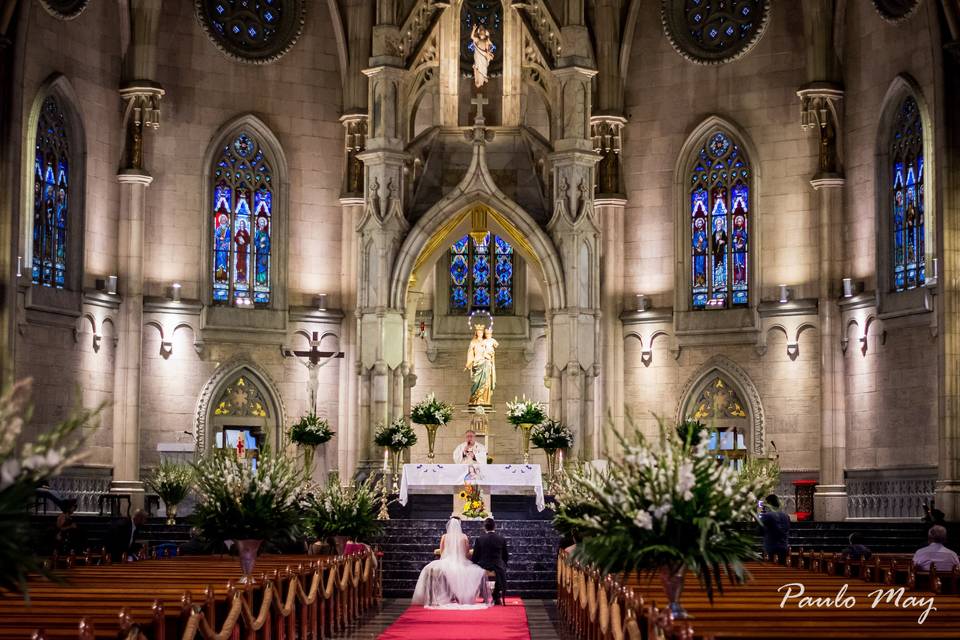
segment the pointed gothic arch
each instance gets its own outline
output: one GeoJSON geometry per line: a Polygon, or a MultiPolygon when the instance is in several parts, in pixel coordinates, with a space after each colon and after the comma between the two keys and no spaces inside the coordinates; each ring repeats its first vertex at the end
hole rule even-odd
{"type": "MultiPolygon", "coordinates": [[[[54,243],[62,248],[65,255],[62,282],[56,282],[55,276],[50,279],[50,287],[78,293],[82,288],[84,264],[85,204],[86,180],[86,139],[79,99],[68,79],[60,73],[54,73],[42,84],[35,96],[27,116],[21,166],[23,173],[22,191],[24,215],[21,253],[24,257],[24,268],[28,273],[32,272],[35,255],[34,231],[36,232],[38,199],[35,176],[37,171],[36,156],[40,140],[38,128],[43,120],[48,126],[51,115],[61,120],[62,149],[67,168],[65,172],[66,208],[62,241],[54,243]],[[48,113],[51,105],[57,110],[55,115],[48,113]]],[[[45,260],[40,258],[40,276],[31,279],[38,285],[46,281],[43,274],[45,260]]],[[[46,301],[59,306],[56,300],[46,301]]]]}
{"type": "MultiPolygon", "coordinates": [[[[287,257],[289,178],[288,164],[280,141],[263,120],[252,114],[244,114],[229,121],[219,129],[208,144],[203,163],[203,198],[200,209],[204,218],[201,267],[202,299],[205,305],[212,305],[214,298],[214,212],[216,208],[214,183],[217,166],[227,147],[232,145],[241,136],[245,134],[254,140],[256,152],[261,152],[268,168],[271,185],[272,209],[269,222],[269,259],[268,302],[256,305],[279,316],[286,307],[287,291],[287,257]]],[[[226,306],[219,308],[212,324],[246,325],[246,319],[231,321],[230,307],[234,306],[232,279],[226,306]]],[[[255,263],[249,265],[248,284],[251,297],[255,295],[253,281],[255,263]]],[[[254,242],[254,233],[250,232],[251,242],[254,242]]]]}
{"type": "MultiPolygon", "coordinates": [[[[743,413],[743,423],[750,429],[745,438],[748,451],[753,455],[761,456],[765,454],[765,426],[764,411],[759,391],[745,370],[725,356],[718,355],[711,358],[700,367],[694,375],[689,378],[682,391],[675,418],[678,423],[695,416],[697,402],[705,391],[719,379],[735,396],[743,413]]],[[[737,418],[738,411],[733,411],[728,417],[737,418]]],[[[701,420],[710,426],[706,416],[700,416],[701,420]]]]}
{"type": "Polygon", "coordinates": [[[194,435],[197,454],[201,455],[216,444],[216,432],[227,426],[243,427],[252,429],[263,435],[266,442],[275,448],[281,447],[285,440],[286,416],[281,394],[275,382],[265,371],[246,356],[237,356],[221,365],[204,385],[198,400],[194,423],[194,435]],[[248,390],[245,398],[234,401],[225,398],[228,393],[238,391],[238,383],[241,379],[248,390]]]}

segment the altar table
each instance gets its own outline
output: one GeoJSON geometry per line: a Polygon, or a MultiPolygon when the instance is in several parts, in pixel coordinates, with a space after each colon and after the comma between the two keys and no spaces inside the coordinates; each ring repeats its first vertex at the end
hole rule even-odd
{"type": "Polygon", "coordinates": [[[409,493],[453,493],[467,483],[476,485],[488,494],[509,494],[524,493],[531,488],[536,496],[536,505],[539,512],[545,508],[542,476],[539,464],[496,464],[484,465],[415,463],[403,465],[402,477],[400,485],[399,501],[401,505],[407,505],[409,493]]]}

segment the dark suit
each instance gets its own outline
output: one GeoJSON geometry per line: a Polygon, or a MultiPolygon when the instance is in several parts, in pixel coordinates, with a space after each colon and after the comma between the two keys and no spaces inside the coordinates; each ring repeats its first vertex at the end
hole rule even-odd
{"type": "Polygon", "coordinates": [[[472,558],[473,562],[488,571],[493,571],[495,575],[495,586],[493,594],[494,602],[501,602],[506,592],[506,574],[508,558],[507,540],[495,532],[485,532],[476,539],[473,550],[472,558]]]}

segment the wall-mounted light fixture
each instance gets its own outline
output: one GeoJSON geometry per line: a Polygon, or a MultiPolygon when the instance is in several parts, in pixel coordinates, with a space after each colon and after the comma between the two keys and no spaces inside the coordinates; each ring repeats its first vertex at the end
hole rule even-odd
{"type": "Polygon", "coordinates": [[[930,273],[926,274],[925,281],[925,286],[930,287],[935,287],[938,282],[938,267],[939,267],[937,258],[932,258],[930,266],[930,273]]]}
{"type": "Polygon", "coordinates": [[[843,298],[852,298],[854,294],[853,289],[853,283],[852,278],[842,278],[842,294],[843,298]]]}
{"type": "Polygon", "coordinates": [[[102,291],[113,296],[117,294],[118,280],[117,276],[111,275],[103,279],[97,279],[95,282],[95,286],[98,291],[102,291]]]}
{"type": "Polygon", "coordinates": [[[170,288],[170,299],[174,302],[181,302],[181,293],[182,285],[177,282],[173,282],[170,288]]]}
{"type": "Polygon", "coordinates": [[[645,312],[649,310],[651,306],[650,299],[646,295],[642,293],[638,293],[636,296],[636,311],[641,312],[645,312]]]}
{"type": "Polygon", "coordinates": [[[22,277],[22,256],[18,256],[17,259],[17,266],[16,277],[18,278],[22,277]]]}
{"type": "Polygon", "coordinates": [[[779,303],[784,304],[790,300],[792,296],[792,290],[785,284],[779,284],[779,303]]]}
{"type": "Polygon", "coordinates": [[[320,293],[315,295],[313,301],[315,306],[318,311],[325,311],[327,308],[327,302],[328,296],[324,293],[320,293]]]}

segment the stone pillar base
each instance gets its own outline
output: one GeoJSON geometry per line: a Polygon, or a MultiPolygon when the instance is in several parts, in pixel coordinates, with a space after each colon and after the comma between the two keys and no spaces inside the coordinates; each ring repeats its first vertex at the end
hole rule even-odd
{"type": "Polygon", "coordinates": [[[960,519],[960,480],[937,480],[934,501],[936,508],[944,512],[946,521],[951,521],[960,519]]]}
{"type": "Polygon", "coordinates": [[[820,522],[831,522],[844,521],[847,516],[847,494],[845,485],[818,485],[814,494],[814,520],[820,522]]]}

